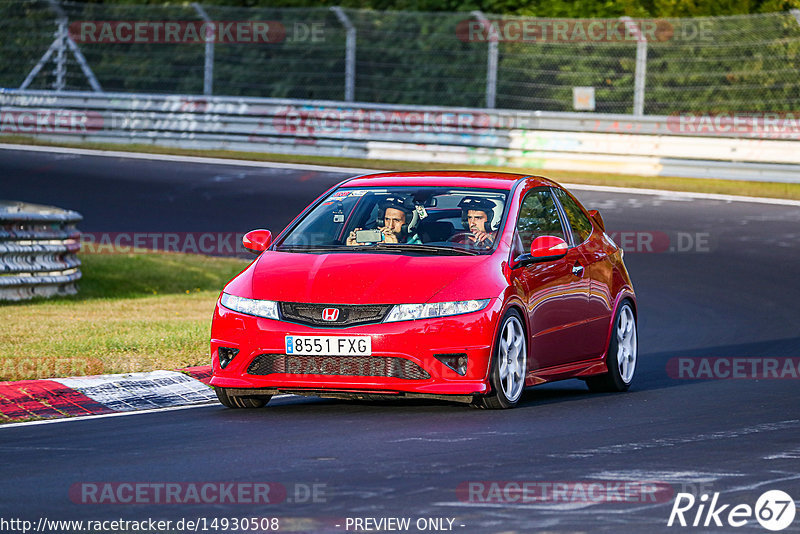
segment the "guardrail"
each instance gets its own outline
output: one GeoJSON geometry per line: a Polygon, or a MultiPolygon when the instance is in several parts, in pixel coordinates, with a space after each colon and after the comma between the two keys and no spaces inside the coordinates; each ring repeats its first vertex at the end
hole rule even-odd
{"type": "Polygon", "coordinates": [[[201,149],[223,149],[291,154],[403,160],[460,164],[508,165],[535,169],[793,182],[800,182],[800,117],[782,116],[785,128],[762,128],[771,118],[756,117],[750,126],[739,116],[710,116],[693,119],[691,114],[667,116],[641,116],[582,113],[533,112],[426,106],[387,105],[286,99],[2,90],[0,94],[0,133],[28,135],[58,141],[84,141],[145,144],[201,149]]]}
{"type": "Polygon", "coordinates": [[[13,201],[0,201],[0,300],[16,300],[76,294],[77,290],[76,282],[81,278],[80,261],[75,255],[80,248],[80,235],[75,226],[83,217],[76,212],[53,207],[13,201]]]}

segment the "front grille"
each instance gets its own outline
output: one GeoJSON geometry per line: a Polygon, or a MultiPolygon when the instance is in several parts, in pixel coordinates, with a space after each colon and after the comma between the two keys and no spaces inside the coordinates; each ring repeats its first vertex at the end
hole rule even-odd
{"type": "Polygon", "coordinates": [[[407,359],[396,357],[350,356],[303,356],[279,354],[261,354],[254,359],[248,369],[248,374],[254,375],[285,374],[311,375],[350,376],[365,376],[386,377],[413,380],[421,380],[430,378],[429,374],[417,364],[407,359]]]}
{"type": "Polygon", "coordinates": [[[331,327],[350,326],[381,322],[388,312],[392,305],[334,305],[280,302],[281,315],[285,320],[311,326],[326,326],[331,327]],[[323,319],[323,310],[333,308],[338,310],[338,318],[332,321],[323,319]]]}

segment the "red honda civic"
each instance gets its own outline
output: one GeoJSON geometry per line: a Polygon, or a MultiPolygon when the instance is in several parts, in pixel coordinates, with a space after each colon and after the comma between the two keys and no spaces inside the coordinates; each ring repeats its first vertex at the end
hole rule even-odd
{"type": "Polygon", "coordinates": [[[244,237],[244,246],[260,256],[224,288],[214,312],[211,335],[212,383],[222,404],[234,408],[261,408],[277,393],[368,399],[413,396],[460,401],[484,408],[512,408],[518,403],[525,387],[561,379],[580,378],[595,391],[626,391],[633,378],[637,357],[636,298],[620,249],[606,233],[600,213],[587,210],[559,184],[542,177],[501,173],[448,171],[383,173],[346,179],[311,203],[275,240],[268,230],[253,230],[244,237]]]}

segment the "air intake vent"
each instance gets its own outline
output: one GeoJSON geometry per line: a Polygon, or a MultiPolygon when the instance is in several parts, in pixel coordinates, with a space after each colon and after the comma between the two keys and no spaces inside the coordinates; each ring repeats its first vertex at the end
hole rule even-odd
{"type": "Polygon", "coordinates": [[[248,373],[252,375],[286,374],[309,375],[350,376],[367,376],[386,377],[413,380],[421,380],[430,378],[429,374],[414,362],[403,358],[393,357],[357,356],[302,356],[278,354],[263,354],[256,357],[248,368],[248,373]]]}

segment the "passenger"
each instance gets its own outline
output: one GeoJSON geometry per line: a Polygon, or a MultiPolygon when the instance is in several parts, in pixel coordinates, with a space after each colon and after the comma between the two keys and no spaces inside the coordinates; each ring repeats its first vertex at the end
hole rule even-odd
{"type": "MultiPolygon", "coordinates": [[[[381,202],[378,220],[378,224],[383,224],[378,229],[383,235],[383,243],[397,243],[422,244],[421,240],[412,227],[417,219],[413,203],[405,196],[391,196],[386,198],[381,202]]],[[[362,228],[355,228],[349,235],[346,241],[347,246],[354,246],[362,244],[356,241],[356,232],[362,228]]]]}

